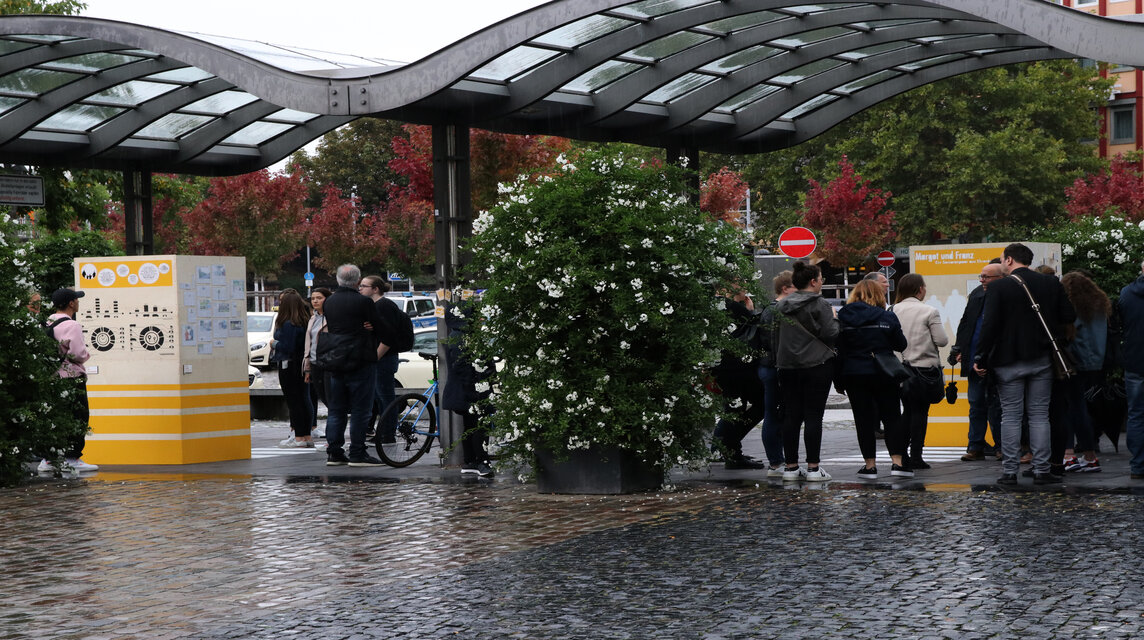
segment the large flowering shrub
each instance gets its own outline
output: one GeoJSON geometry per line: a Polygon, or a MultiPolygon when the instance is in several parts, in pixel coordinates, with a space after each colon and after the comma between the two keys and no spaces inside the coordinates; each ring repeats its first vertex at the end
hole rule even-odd
{"type": "MultiPolygon", "coordinates": [[[[62,456],[71,435],[85,428],[64,409],[60,400],[72,392],[56,373],[59,364],[57,345],[40,328],[41,316],[34,315],[26,307],[33,284],[29,269],[31,260],[29,248],[18,244],[14,226],[5,214],[0,214],[0,264],[6,265],[8,277],[0,279],[0,364],[0,486],[12,485],[28,477],[24,461],[30,454],[62,456]]],[[[50,302],[45,299],[45,307],[51,307],[50,302]]]]}
{"type": "Polygon", "coordinates": [[[1115,297],[1123,286],[1127,285],[1141,275],[1141,262],[1144,258],[1144,221],[1136,223],[1115,215],[1104,217],[1081,217],[1038,234],[1038,240],[1062,243],[1063,272],[1079,269],[1085,269],[1092,273],[1095,281],[1108,294],[1115,297]]]}
{"type": "Polygon", "coordinates": [[[738,344],[729,335],[733,328],[716,292],[753,281],[751,257],[742,254],[745,237],[731,225],[715,222],[686,197],[686,174],[680,168],[648,165],[636,158],[587,151],[572,164],[562,159],[558,174],[502,186],[503,204],[477,218],[471,243],[473,280],[485,291],[468,344],[478,359],[497,357],[505,361],[492,395],[494,437],[501,442],[500,458],[531,464],[537,447],[560,455],[598,443],[627,449],[651,464],[699,466],[708,454],[708,436],[721,405],[704,387],[706,366],[719,360],[720,350],[738,344]]]}

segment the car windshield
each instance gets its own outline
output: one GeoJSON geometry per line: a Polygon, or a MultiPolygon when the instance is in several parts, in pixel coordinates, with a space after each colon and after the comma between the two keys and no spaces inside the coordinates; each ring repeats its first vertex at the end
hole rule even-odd
{"type": "Polygon", "coordinates": [[[248,316],[247,329],[248,332],[267,332],[271,331],[273,319],[272,316],[248,316]]]}
{"type": "Polygon", "coordinates": [[[414,343],[412,351],[417,352],[434,352],[437,348],[436,342],[438,333],[434,330],[415,334],[414,339],[414,343]]]}

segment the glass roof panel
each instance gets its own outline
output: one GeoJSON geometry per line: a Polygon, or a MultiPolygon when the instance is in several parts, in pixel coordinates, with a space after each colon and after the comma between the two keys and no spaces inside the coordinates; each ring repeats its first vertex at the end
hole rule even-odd
{"type": "Polygon", "coordinates": [[[0,96],[0,113],[3,113],[24,103],[27,99],[12,97],[0,96]]]}
{"type": "Polygon", "coordinates": [[[922,46],[906,41],[896,41],[892,42],[888,42],[838,54],[838,57],[850,60],[860,60],[872,56],[914,46],[922,46]]]}
{"type": "Polygon", "coordinates": [[[714,39],[714,36],[690,32],[677,32],[647,43],[628,52],[626,56],[640,58],[652,62],[656,62],[701,43],[714,39]]]}
{"type": "Polygon", "coordinates": [[[697,6],[710,3],[714,0],[643,0],[615,9],[617,13],[627,13],[644,17],[654,17],[697,6]]]}
{"type": "Polygon", "coordinates": [[[184,67],[147,76],[147,79],[161,81],[167,81],[183,83],[193,83],[213,77],[213,74],[195,67],[184,67]]]}
{"type": "Polygon", "coordinates": [[[844,93],[851,94],[873,85],[893,78],[902,74],[901,72],[892,70],[883,70],[858,79],[836,88],[836,91],[844,93]]]}
{"type": "Polygon", "coordinates": [[[667,103],[692,91],[717,80],[717,78],[704,74],[688,73],[676,79],[644,97],[642,100],[650,102],[667,103]]]}
{"type": "Polygon", "coordinates": [[[824,5],[820,4],[794,5],[796,6],[783,7],[783,11],[788,11],[802,15],[808,15],[816,13],[820,13],[848,8],[862,5],[864,3],[851,3],[847,4],[828,4],[824,5]]]}
{"type": "Polygon", "coordinates": [[[61,42],[81,39],[74,36],[39,34],[14,34],[7,36],[8,38],[40,42],[45,42],[50,43],[61,42]]]}
{"type": "Polygon", "coordinates": [[[104,52],[88,53],[52,61],[41,66],[75,71],[92,73],[140,60],[138,57],[104,52]]]}
{"type": "Polygon", "coordinates": [[[310,71],[343,68],[376,67],[380,63],[376,60],[327,52],[310,51],[298,48],[290,48],[261,42],[197,33],[186,32],[186,35],[227,48],[236,52],[286,70],[295,71],[310,71]]]}
{"type": "Polygon", "coordinates": [[[28,94],[36,97],[81,77],[79,74],[32,68],[26,68],[0,77],[0,91],[7,91],[28,94]]]}
{"type": "Polygon", "coordinates": [[[953,34],[951,35],[947,35],[931,36],[915,38],[916,41],[930,44],[950,40],[958,39],[968,37],[983,35],[984,34],[953,34]]]}
{"type": "Polygon", "coordinates": [[[888,20],[881,20],[852,23],[856,26],[866,29],[880,30],[904,25],[915,24],[923,22],[932,22],[934,21],[923,19],[892,19],[888,20]]]}
{"type": "Polygon", "coordinates": [[[720,105],[717,109],[727,111],[736,111],[758,100],[781,90],[781,87],[764,84],[759,84],[741,93],[720,105]]]}
{"type": "Polygon", "coordinates": [[[796,83],[810,77],[848,63],[842,61],[831,59],[822,59],[797,67],[767,80],[771,82],[786,84],[791,84],[796,83]]]}
{"type": "Polygon", "coordinates": [[[171,113],[159,119],[132,135],[139,137],[144,137],[168,140],[175,140],[189,132],[215,119],[207,116],[177,113],[171,113]]]}
{"type": "Polygon", "coordinates": [[[225,91],[204,98],[179,109],[179,111],[204,113],[217,116],[223,115],[259,99],[243,91],[225,91]]]}
{"type": "Polygon", "coordinates": [[[798,47],[822,41],[844,35],[855,33],[853,30],[843,27],[829,27],[798,33],[769,41],[770,43],[787,47],[798,47]]]}
{"type": "Polygon", "coordinates": [[[180,88],[179,85],[133,80],[113,86],[86,99],[90,102],[105,102],[118,105],[129,106],[137,106],[156,97],[180,88]]]}
{"type": "Polygon", "coordinates": [[[73,104],[56,113],[36,126],[37,129],[50,129],[81,133],[90,131],[110,119],[125,111],[125,108],[79,104],[73,104]]]}
{"type": "Polygon", "coordinates": [[[794,109],[780,116],[780,119],[794,119],[824,105],[839,99],[839,96],[828,94],[821,94],[812,99],[805,102],[794,109]]]}
{"type": "Polygon", "coordinates": [[[723,19],[703,25],[705,28],[726,33],[730,33],[781,19],[795,19],[784,15],[768,11],[760,11],[723,19]]]}
{"type": "Polygon", "coordinates": [[[0,39],[0,56],[37,46],[36,44],[0,39]]]}
{"type": "Polygon", "coordinates": [[[250,124],[222,141],[223,144],[230,144],[256,146],[286,131],[293,129],[295,125],[288,124],[258,121],[250,124]]]}
{"type": "Polygon", "coordinates": [[[964,54],[950,54],[913,62],[905,64],[899,65],[898,68],[910,71],[914,71],[939,64],[940,64],[968,57],[964,54]]]}
{"type": "Polygon", "coordinates": [[[266,117],[267,120],[281,120],[298,124],[303,124],[320,116],[315,114],[298,111],[291,109],[283,109],[266,117]]]}
{"type": "Polygon", "coordinates": [[[634,24],[633,21],[612,16],[594,14],[559,28],[535,38],[533,42],[561,47],[576,47],[634,24]]]}
{"type": "Polygon", "coordinates": [[[616,61],[612,60],[601,64],[564,85],[561,89],[586,93],[592,92],[645,66],[635,63],[616,61]]]}
{"type": "Polygon", "coordinates": [[[506,81],[521,74],[531,68],[562,54],[551,50],[525,46],[518,46],[504,53],[471,73],[472,77],[498,81],[506,81]]]}
{"type": "Polygon", "coordinates": [[[732,72],[778,54],[785,53],[785,50],[760,45],[756,45],[719,59],[700,68],[702,70],[714,73],[721,73],[732,72]]]}

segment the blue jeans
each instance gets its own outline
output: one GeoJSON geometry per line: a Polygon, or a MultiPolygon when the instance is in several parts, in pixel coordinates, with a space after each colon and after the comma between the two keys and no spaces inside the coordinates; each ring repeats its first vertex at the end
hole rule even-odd
{"type": "Polygon", "coordinates": [[[758,374],[764,385],[764,395],[765,411],[761,431],[761,437],[767,459],[771,466],[776,466],[784,463],[783,438],[782,431],[783,427],[780,412],[780,394],[777,369],[760,364],[758,374]]]}
{"type": "Polygon", "coordinates": [[[967,399],[969,403],[969,426],[967,451],[978,452],[984,451],[986,446],[985,436],[988,428],[992,426],[993,440],[996,445],[1000,446],[1001,442],[1000,432],[1001,426],[1001,408],[997,390],[983,377],[971,372],[968,379],[967,399]]]}
{"type": "MultiPolygon", "coordinates": [[[[398,370],[399,362],[398,353],[390,351],[378,361],[375,367],[375,400],[379,417],[395,399],[395,374],[398,370]]],[[[387,440],[395,437],[396,425],[396,413],[388,424],[379,424],[378,433],[382,438],[387,440]]]]}
{"type": "Polygon", "coordinates": [[[1046,474],[1050,472],[1051,431],[1049,415],[1053,381],[1049,355],[996,367],[997,386],[1001,401],[1002,413],[1002,468],[1004,474],[1017,474],[1020,466],[1021,428],[1023,418],[1027,411],[1029,426],[1029,443],[1033,458],[1033,471],[1037,474],[1046,474]]]}
{"type": "Polygon", "coordinates": [[[1134,474],[1144,474],[1144,375],[1130,372],[1125,372],[1125,384],[1128,408],[1126,442],[1131,455],[1130,464],[1130,472],[1134,474]]]}
{"type": "Polygon", "coordinates": [[[375,366],[368,365],[354,371],[343,373],[329,373],[327,378],[329,385],[327,390],[328,414],[326,427],[327,443],[327,455],[336,457],[344,454],[343,450],[348,415],[350,438],[349,455],[351,459],[366,455],[365,436],[371,416],[374,394],[375,366]]]}

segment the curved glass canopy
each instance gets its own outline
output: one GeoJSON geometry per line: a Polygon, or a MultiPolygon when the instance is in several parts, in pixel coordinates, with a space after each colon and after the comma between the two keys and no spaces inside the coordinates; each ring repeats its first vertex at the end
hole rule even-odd
{"type": "Polygon", "coordinates": [[[1144,25],[1094,16],[1038,0],[949,0],[797,4],[775,0],[555,0],[493,25],[413,64],[173,31],[90,18],[42,16],[0,16],[0,162],[78,166],[204,174],[234,174],[269,166],[315,138],[357,117],[374,116],[426,124],[459,124],[495,130],[749,154],[793,145],[819,134],[865,108],[917,86],[962,73],[1010,63],[1078,56],[1144,66],[1144,25]]]}

